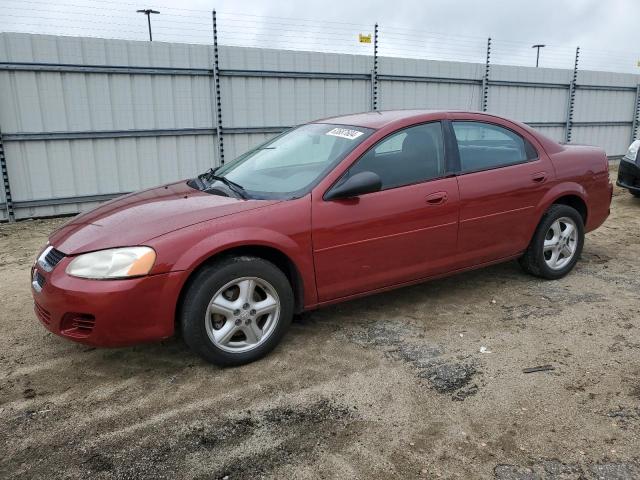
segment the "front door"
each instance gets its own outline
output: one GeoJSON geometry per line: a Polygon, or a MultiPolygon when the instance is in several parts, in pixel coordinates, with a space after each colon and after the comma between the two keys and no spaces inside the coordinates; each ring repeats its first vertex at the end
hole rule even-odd
{"type": "Polygon", "coordinates": [[[323,302],[431,276],[449,270],[456,252],[459,199],[457,180],[453,177],[446,178],[445,152],[441,122],[432,122],[407,128],[393,134],[380,141],[351,166],[342,179],[361,171],[371,171],[379,175],[382,181],[382,190],[348,199],[326,201],[321,198],[313,198],[312,206],[313,249],[319,300],[323,302]]]}

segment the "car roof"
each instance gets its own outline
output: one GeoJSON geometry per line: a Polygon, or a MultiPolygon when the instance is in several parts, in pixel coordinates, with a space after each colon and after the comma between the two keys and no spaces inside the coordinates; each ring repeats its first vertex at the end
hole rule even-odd
{"type": "Polygon", "coordinates": [[[314,123],[331,123],[335,124],[357,126],[375,129],[379,129],[393,123],[401,120],[405,121],[415,118],[422,118],[426,115],[431,115],[435,118],[443,118],[448,111],[442,110],[428,110],[408,109],[405,110],[372,111],[347,115],[331,117],[315,121],[314,123]]]}
{"type": "Polygon", "coordinates": [[[497,121],[496,123],[506,125],[516,125],[529,133],[538,139],[548,151],[556,151],[562,148],[560,144],[526,124],[500,116],[484,112],[459,110],[404,109],[400,110],[374,111],[331,117],[315,121],[312,123],[326,123],[369,128],[376,130],[389,126],[402,126],[427,121],[444,119],[448,117],[453,120],[458,116],[463,119],[471,117],[478,120],[497,121]]]}
{"type": "Polygon", "coordinates": [[[528,130],[532,130],[526,124],[501,116],[479,111],[453,110],[406,109],[400,109],[398,110],[372,111],[333,117],[317,120],[311,123],[330,123],[342,125],[359,126],[374,129],[379,129],[395,123],[411,124],[415,119],[416,123],[424,121],[443,119],[450,115],[450,119],[456,119],[456,115],[472,114],[477,116],[500,121],[505,121],[510,123],[519,125],[528,130]]]}

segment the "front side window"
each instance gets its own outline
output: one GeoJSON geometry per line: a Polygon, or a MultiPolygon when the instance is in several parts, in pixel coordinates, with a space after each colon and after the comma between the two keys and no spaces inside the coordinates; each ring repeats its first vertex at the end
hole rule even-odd
{"type": "Polygon", "coordinates": [[[365,127],[328,124],[308,124],[288,131],[237,158],[231,162],[198,177],[203,185],[203,190],[219,191],[223,190],[250,198],[270,198],[281,199],[292,198],[305,193],[374,131],[365,127]]]}
{"type": "Polygon", "coordinates": [[[499,126],[487,123],[467,121],[453,121],[453,128],[457,140],[462,172],[471,172],[495,168],[525,162],[537,157],[535,150],[524,138],[512,131],[499,126]]]}
{"type": "Polygon", "coordinates": [[[443,176],[445,169],[445,160],[442,127],[440,122],[433,122],[404,129],[383,139],[366,153],[349,169],[347,177],[365,171],[370,171],[375,173],[382,179],[382,190],[421,182],[443,176]]]}

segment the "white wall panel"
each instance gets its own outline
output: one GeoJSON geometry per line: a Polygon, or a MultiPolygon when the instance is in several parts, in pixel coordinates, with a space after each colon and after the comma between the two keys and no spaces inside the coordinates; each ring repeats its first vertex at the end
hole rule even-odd
{"type": "Polygon", "coordinates": [[[635,91],[617,91],[595,90],[585,90],[577,89],[575,100],[574,121],[631,121],[633,117],[634,111],[635,91]]]}
{"type": "Polygon", "coordinates": [[[288,126],[293,126],[316,119],[343,114],[366,111],[370,109],[369,81],[361,80],[314,79],[302,78],[291,79],[283,78],[267,78],[223,77],[221,84],[224,93],[222,98],[223,114],[223,126],[229,127],[288,126]]]}
{"type": "Polygon", "coordinates": [[[220,68],[240,70],[256,70],[302,72],[349,73],[370,73],[373,67],[372,56],[285,50],[264,49],[245,47],[221,46],[219,50],[220,68]]]}
{"type": "Polygon", "coordinates": [[[538,131],[547,137],[557,142],[564,142],[565,131],[564,127],[548,126],[540,126],[535,128],[535,130],[538,131]]]}
{"type": "Polygon", "coordinates": [[[625,154],[630,143],[631,127],[619,126],[574,126],[572,133],[572,144],[580,144],[593,145],[603,148],[609,156],[621,156],[625,154]]]}
{"type": "MultiPolygon", "coordinates": [[[[476,80],[481,79],[484,71],[484,65],[482,64],[415,59],[383,57],[379,61],[379,71],[384,74],[391,75],[401,75],[452,78],[472,80],[476,80]]],[[[370,72],[371,66],[367,72],[370,72]]]]}
{"type": "Polygon", "coordinates": [[[489,90],[488,109],[489,113],[494,113],[525,122],[565,122],[568,97],[568,89],[550,88],[541,88],[517,86],[492,86],[489,90]]]}
{"type": "Polygon", "coordinates": [[[480,85],[401,81],[380,81],[380,106],[382,110],[419,108],[430,109],[446,109],[481,110],[482,90],[480,85]]]}
{"type": "MultiPolygon", "coordinates": [[[[80,131],[212,128],[214,124],[210,76],[0,71],[0,125],[4,133],[74,132],[80,131]]],[[[14,202],[127,192],[191,176],[216,164],[215,137],[203,135],[190,135],[90,140],[6,141],[5,146],[14,202]]],[[[87,65],[186,68],[210,68],[210,48],[202,45],[173,44],[19,34],[0,34],[0,61],[87,65]]],[[[50,207],[16,208],[17,217],[73,213],[91,204],[83,203],[50,207]]]]}
{"type": "Polygon", "coordinates": [[[490,80],[507,81],[522,81],[542,83],[561,84],[569,84],[572,78],[573,71],[566,69],[536,68],[532,67],[496,65],[491,65],[490,76],[490,80]]]}
{"type": "Polygon", "coordinates": [[[617,86],[636,87],[640,82],[640,75],[613,72],[597,71],[579,71],[578,76],[578,84],[589,85],[606,85],[617,86]]]}
{"type": "Polygon", "coordinates": [[[161,76],[143,75],[97,74],[45,72],[5,72],[0,72],[0,99],[3,107],[0,111],[0,124],[5,132],[44,132],[170,128],[204,128],[212,126],[213,116],[209,78],[204,76],[165,75],[161,76]]]}
{"type": "MultiPolygon", "coordinates": [[[[121,193],[133,191],[194,176],[216,164],[214,137],[200,135],[172,136],[110,139],[7,142],[5,148],[14,202],[48,199],[121,193]]],[[[16,214],[19,218],[30,215],[39,210],[16,208],[16,214]]],[[[41,215],[53,215],[60,210],[45,209],[41,215]]]]}

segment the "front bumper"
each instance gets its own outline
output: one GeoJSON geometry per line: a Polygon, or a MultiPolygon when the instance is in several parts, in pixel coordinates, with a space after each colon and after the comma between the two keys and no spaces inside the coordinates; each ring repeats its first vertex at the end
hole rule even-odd
{"type": "Polygon", "coordinates": [[[630,191],[635,194],[640,194],[640,166],[623,159],[620,162],[618,173],[617,185],[630,191]]]}
{"type": "Polygon", "coordinates": [[[49,331],[64,338],[93,346],[108,347],[123,346],[164,339],[171,336],[174,331],[177,300],[187,272],[175,272],[123,280],[90,280],[71,277],[64,272],[70,258],[65,258],[50,273],[36,265],[32,268],[32,291],[36,316],[49,331]]]}

